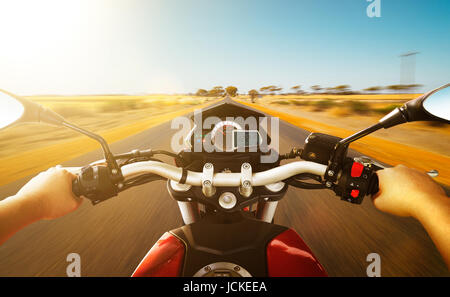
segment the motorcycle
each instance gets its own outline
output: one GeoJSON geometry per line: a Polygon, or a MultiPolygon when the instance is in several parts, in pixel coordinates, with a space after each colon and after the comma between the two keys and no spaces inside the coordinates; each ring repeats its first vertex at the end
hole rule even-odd
{"type": "MultiPolygon", "coordinates": [[[[293,229],[275,224],[273,220],[278,203],[284,196],[289,187],[308,189],[321,189],[333,191],[341,200],[360,205],[365,196],[378,193],[378,180],[376,171],[385,167],[367,157],[349,158],[347,154],[349,145],[356,140],[382,128],[386,129],[404,123],[414,121],[436,121],[450,123],[450,84],[446,84],[398,107],[381,119],[374,125],[343,139],[335,136],[312,132],[307,138],[303,148],[293,148],[289,153],[280,154],[270,147],[271,139],[262,122],[256,121],[256,129],[248,129],[232,118],[264,118],[264,114],[245,107],[228,98],[201,111],[203,117],[213,117],[217,119],[212,126],[195,125],[185,138],[186,147],[177,153],[161,150],[136,150],[120,154],[113,154],[105,140],[100,136],[70,123],[56,113],[38,104],[5,91],[0,91],[0,108],[8,111],[0,121],[0,129],[27,122],[37,122],[70,128],[98,141],[103,149],[104,159],[80,168],[66,168],[78,174],[73,183],[73,192],[90,200],[94,205],[107,200],[130,188],[157,180],[167,180],[167,188],[171,197],[177,201],[184,225],[163,235],[150,250],[135,270],[132,276],[162,276],[231,277],[327,276],[326,272],[311,250],[293,229]],[[156,158],[157,154],[174,157],[175,165],[171,165],[156,158]],[[261,162],[261,158],[275,153],[277,157],[271,162],[261,162]],[[205,144],[212,144],[214,150],[208,149],[205,144]],[[280,163],[290,158],[292,162],[285,164],[280,163]]],[[[190,119],[196,121],[195,115],[190,119]]]]}

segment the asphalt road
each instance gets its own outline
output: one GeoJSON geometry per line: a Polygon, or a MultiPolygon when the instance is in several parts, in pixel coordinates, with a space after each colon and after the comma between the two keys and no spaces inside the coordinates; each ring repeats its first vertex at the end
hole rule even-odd
{"type": "MultiPolygon", "coordinates": [[[[78,253],[81,257],[81,276],[129,276],[159,237],[166,231],[179,227],[182,223],[177,204],[167,193],[165,182],[158,181],[128,190],[105,202],[93,206],[86,200],[79,210],[60,219],[35,223],[20,231],[0,247],[0,276],[65,276],[68,263],[65,258],[71,253],[78,253]]],[[[279,204],[275,219],[275,223],[291,227],[298,232],[324,266],[330,276],[366,276],[366,269],[369,264],[365,259],[369,253],[378,253],[381,258],[381,276],[443,276],[449,273],[441,257],[421,225],[411,218],[400,218],[381,213],[375,209],[367,196],[362,205],[355,205],[340,201],[333,193],[327,190],[304,190],[291,188],[279,204]]],[[[168,122],[115,143],[111,146],[114,153],[147,148],[170,149],[170,138],[177,131],[171,130],[168,122]]],[[[301,147],[309,132],[280,121],[280,152],[286,152],[293,146],[301,147]]],[[[65,166],[81,166],[103,157],[101,151],[97,150],[63,164],[65,166]]],[[[6,197],[15,193],[29,178],[25,178],[0,188],[0,197],[6,197]]]]}

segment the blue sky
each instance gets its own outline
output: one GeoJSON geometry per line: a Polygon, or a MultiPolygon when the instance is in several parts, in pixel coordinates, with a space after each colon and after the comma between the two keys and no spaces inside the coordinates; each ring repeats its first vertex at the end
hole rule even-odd
{"type": "Polygon", "coordinates": [[[0,34],[2,41],[0,48],[0,88],[21,94],[168,93],[194,92],[199,88],[211,88],[218,85],[236,85],[241,92],[267,85],[279,85],[287,89],[298,83],[308,90],[311,85],[333,86],[348,83],[356,91],[370,86],[396,84],[400,82],[400,54],[417,50],[415,82],[425,85],[424,90],[450,82],[450,0],[415,1],[411,0],[381,0],[381,18],[368,18],[365,8],[371,3],[364,0],[295,0],[291,1],[239,0],[89,0],[0,1],[0,34]]]}

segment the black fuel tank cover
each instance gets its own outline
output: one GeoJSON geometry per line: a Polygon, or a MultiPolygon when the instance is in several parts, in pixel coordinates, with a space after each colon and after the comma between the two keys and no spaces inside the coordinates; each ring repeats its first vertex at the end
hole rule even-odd
{"type": "Polygon", "coordinates": [[[252,276],[257,276],[261,277],[266,276],[267,272],[266,263],[266,247],[269,241],[287,229],[286,227],[268,223],[257,220],[240,213],[234,213],[230,215],[213,215],[206,217],[195,223],[170,231],[185,243],[187,251],[183,269],[183,276],[192,276],[200,269],[209,264],[219,262],[225,262],[236,263],[247,269],[252,276]]]}

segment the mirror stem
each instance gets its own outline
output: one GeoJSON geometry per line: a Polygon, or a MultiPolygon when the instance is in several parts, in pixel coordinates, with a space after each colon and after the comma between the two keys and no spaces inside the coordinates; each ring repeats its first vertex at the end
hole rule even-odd
{"type": "Polygon", "coordinates": [[[123,180],[123,177],[120,168],[115,160],[114,156],[111,152],[107,143],[105,139],[99,135],[83,129],[66,121],[62,121],[61,125],[76,131],[85,135],[97,141],[101,144],[104,154],[105,159],[111,171],[113,182],[119,182],[123,180]]]}
{"type": "Polygon", "coordinates": [[[341,140],[340,139],[339,145],[346,145],[359,139],[382,128],[385,127],[381,124],[383,123],[378,123],[358,132],[348,137],[341,140]]]}

